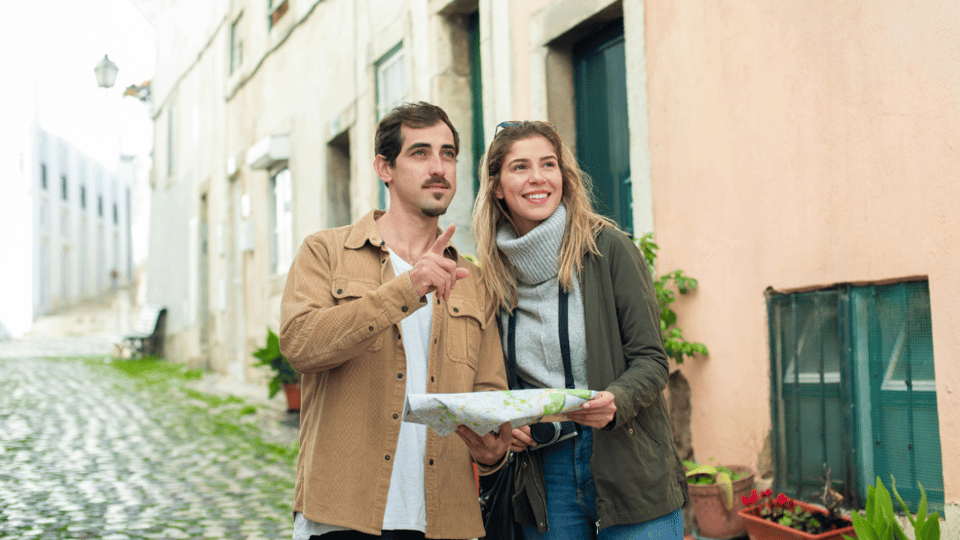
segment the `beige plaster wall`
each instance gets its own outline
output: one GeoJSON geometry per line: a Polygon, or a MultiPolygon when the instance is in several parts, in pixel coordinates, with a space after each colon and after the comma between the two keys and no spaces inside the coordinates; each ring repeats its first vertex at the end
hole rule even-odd
{"type": "Polygon", "coordinates": [[[960,463],[949,457],[960,455],[960,437],[955,414],[960,408],[960,382],[955,365],[960,343],[960,281],[955,274],[960,258],[960,64],[960,3],[850,0],[846,2],[756,1],[737,2],[646,0],[646,19],[650,133],[655,229],[661,249],[660,271],[681,268],[701,281],[698,292],[677,302],[688,338],[707,343],[712,355],[682,365],[693,391],[693,445],[700,460],[713,456],[724,462],[756,460],[770,427],[768,334],[764,290],[827,286],[839,282],[874,281],[916,276],[929,277],[946,501],[960,502],[960,463]]]}

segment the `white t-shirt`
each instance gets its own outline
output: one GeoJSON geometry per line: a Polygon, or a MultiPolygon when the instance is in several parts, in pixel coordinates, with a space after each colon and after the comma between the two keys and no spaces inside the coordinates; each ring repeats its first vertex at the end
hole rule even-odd
{"type": "MultiPolygon", "coordinates": [[[[424,466],[427,426],[420,424],[401,422],[398,445],[393,466],[382,528],[386,530],[414,530],[425,532],[426,528],[424,466]]],[[[429,344],[432,326],[433,300],[434,294],[427,294],[427,304],[400,321],[407,366],[406,393],[426,393],[429,344]]],[[[345,529],[340,527],[311,522],[298,511],[295,515],[293,540],[308,540],[312,536],[345,529]]],[[[391,261],[397,276],[412,269],[411,265],[390,251],[391,261]]]]}

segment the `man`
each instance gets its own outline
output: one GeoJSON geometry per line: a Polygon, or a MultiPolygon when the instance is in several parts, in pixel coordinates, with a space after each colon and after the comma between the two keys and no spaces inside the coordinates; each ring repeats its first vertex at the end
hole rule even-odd
{"type": "Polygon", "coordinates": [[[453,224],[440,235],[437,222],[455,195],[459,137],[443,109],[424,102],[403,105],[386,114],[377,128],[375,170],[391,192],[388,210],[371,212],[352,226],[318,232],[305,239],[287,277],[281,308],[280,348],[288,360],[303,375],[300,443],[294,504],[295,526],[294,540],[373,538],[472,538],[484,536],[471,458],[482,476],[501,467],[513,434],[507,423],[495,434],[477,435],[461,425],[457,437],[440,438],[422,425],[402,422],[405,393],[446,393],[506,389],[506,381],[494,306],[479,277],[479,269],[447,245],[454,232],[453,224]]]}

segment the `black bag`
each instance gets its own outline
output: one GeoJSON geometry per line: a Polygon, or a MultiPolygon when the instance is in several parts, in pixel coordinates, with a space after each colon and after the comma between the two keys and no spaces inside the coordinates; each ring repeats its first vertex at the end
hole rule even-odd
{"type": "Polygon", "coordinates": [[[523,540],[522,527],[514,520],[513,500],[514,479],[516,456],[511,454],[502,468],[492,474],[479,477],[480,487],[480,499],[481,513],[485,530],[485,540],[523,540]]]}

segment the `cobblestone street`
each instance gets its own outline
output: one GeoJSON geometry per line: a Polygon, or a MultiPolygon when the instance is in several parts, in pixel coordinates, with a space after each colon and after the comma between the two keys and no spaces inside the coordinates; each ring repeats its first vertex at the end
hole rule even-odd
{"type": "Polygon", "coordinates": [[[89,539],[187,538],[286,539],[292,535],[291,507],[296,449],[296,419],[270,405],[204,391],[202,375],[161,360],[137,375],[112,365],[101,341],[81,338],[0,343],[0,539],[89,539]]]}

